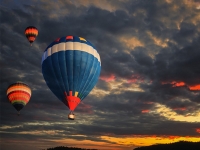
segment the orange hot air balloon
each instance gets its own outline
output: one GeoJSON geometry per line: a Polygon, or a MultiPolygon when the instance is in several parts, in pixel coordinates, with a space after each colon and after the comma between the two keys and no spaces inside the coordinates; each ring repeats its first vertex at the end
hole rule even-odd
{"type": "Polygon", "coordinates": [[[20,110],[29,102],[31,95],[31,91],[30,87],[26,84],[22,82],[17,82],[12,84],[8,87],[7,92],[7,97],[9,101],[15,108],[18,112],[18,116],[20,114],[20,110]]]}
{"type": "Polygon", "coordinates": [[[37,28],[33,26],[30,26],[25,29],[25,34],[27,38],[31,45],[32,47],[32,44],[35,40],[38,34],[38,29],[37,28]]]}

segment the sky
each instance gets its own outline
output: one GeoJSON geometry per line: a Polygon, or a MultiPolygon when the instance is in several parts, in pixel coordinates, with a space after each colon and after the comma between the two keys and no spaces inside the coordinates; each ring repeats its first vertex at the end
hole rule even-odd
{"type": "Polygon", "coordinates": [[[59,146],[68,146],[84,148],[94,148],[104,150],[131,150],[136,147],[150,145],[158,143],[169,143],[182,140],[189,141],[200,141],[200,15],[200,0],[57,0],[0,0],[0,105],[0,150],[39,150],[59,146]],[[50,90],[46,84],[41,71],[41,63],[43,52],[50,43],[56,39],[68,35],[73,35],[83,37],[91,42],[96,48],[100,55],[101,61],[101,73],[97,84],[87,97],[81,102],[75,110],[76,119],[72,121],[67,119],[69,110],[50,90]],[[31,87],[32,93],[30,101],[21,111],[21,115],[17,117],[17,112],[9,102],[6,96],[7,87],[18,80],[26,83],[31,87]],[[34,43],[30,45],[24,34],[25,28],[30,25],[37,27],[39,33],[34,43]]]}

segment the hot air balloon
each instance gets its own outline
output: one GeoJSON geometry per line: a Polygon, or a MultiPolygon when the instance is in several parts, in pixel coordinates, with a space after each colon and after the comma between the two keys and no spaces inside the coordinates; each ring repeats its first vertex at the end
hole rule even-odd
{"type": "Polygon", "coordinates": [[[68,119],[73,120],[76,118],[73,112],[80,102],[87,96],[97,83],[100,73],[101,67],[101,63],[99,54],[93,45],[87,40],[81,37],[73,36],[66,36],[57,39],[50,44],[46,49],[43,54],[42,59],[42,73],[47,85],[60,101],[62,101],[70,110],[68,117],[68,119]]]}
{"type": "Polygon", "coordinates": [[[37,28],[33,26],[30,26],[25,29],[25,34],[27,38],[30,43],[31,47],[32,45],[32,44],[35,40],[38,34],[38,29],[37,28]]]}
{"type": "Polygon", "coordinates": [[[9,101],[14,107],[18,112],[18,116],[20,114],[20,110],[29,102],[31,95],[31,91],[30,87],[26,84],[22,82],[17,82],[12,84],[8,87],[7,92],[7,97],[9,101]]]}

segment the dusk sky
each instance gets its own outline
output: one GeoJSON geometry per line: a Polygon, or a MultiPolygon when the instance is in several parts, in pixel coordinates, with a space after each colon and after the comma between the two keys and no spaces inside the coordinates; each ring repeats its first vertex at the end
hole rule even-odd
{"type": "Polygon", "coordinates": [[[0,139],[0,150],[39,150],[59,146],[64,146],[86,148],[93,148],[105,150],[131,150],[136,147],[150,145],[158,143],[168,143],[182,140],[191,141],[200,141],[200,0],[57,0],[0,0],[0,139]],[[43,53],[47,46],[56,39],[68,35],[80,36],[88,40],[96,47],[101,59],[101,74],[95,87],[90,93],[78,106],[75,110],[76,120],[68,120],[69,109],[50,91],[42,75],[41,62],[43,53]],[[6,92],[8,85],[20,81],[27,83],[33,92],[28,104],[21,110],[21,114],[17,117],[17,112],[7,99],[6,92]],[[29,26],[34,26],[40,31],[32,47],[23,32],[29,26]]]}

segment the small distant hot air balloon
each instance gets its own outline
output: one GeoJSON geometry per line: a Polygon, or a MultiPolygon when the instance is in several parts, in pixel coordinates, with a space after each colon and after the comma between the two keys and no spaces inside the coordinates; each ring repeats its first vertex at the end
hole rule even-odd
{"type": "Polygon", "coordinates": [[[12,84],[8,87],[7,92],[7,97],[9,101],[15,108],[18,112],[18,116],[20,114],[20,110],[29,102],[31,95],[31,91],[30,87],[26,84],[22,82],[17,82],[12,84]]]}
{"type": "Polygon", "coordinates": [[[31,47],[32,45],[32,44],[35,40],[38,34],[38,29],[37,28],[33,26],[30,26],[25,29],[25,34],[27,38],[30,43],[31,47]]]}
{"type": "Polygon", "coordinates": [[[70,109],[70,112],[67,119],[74,120],[75,117],[73,113],[74,110],[81,101],[87,96],[97,83],[100,73],[101,67],[101,63],[99,54],[95,48],[90,42],[85,39],[81,37],[73,36],[68,36],[59,38],[50,44],[46,49],[42,57],[42,70],[43,76],[47,84],[50,89],[58,98],[60,100],[70,109]]]}

